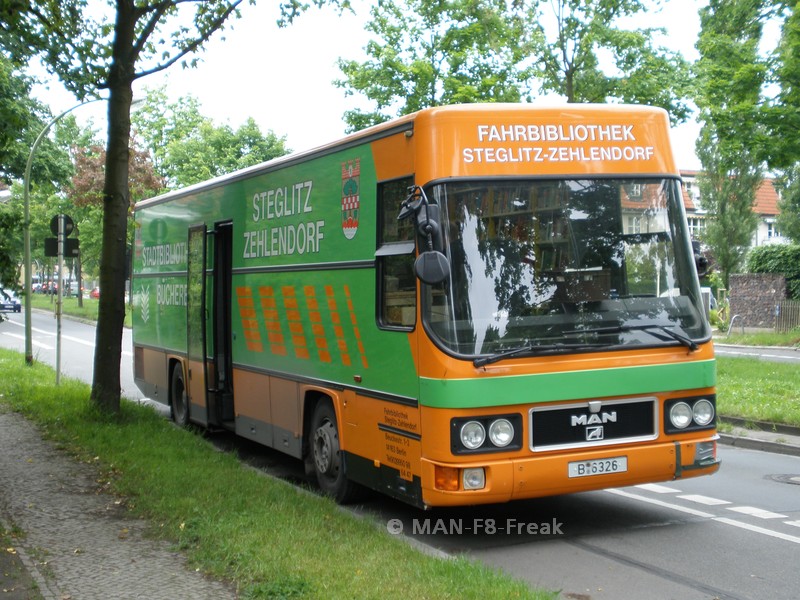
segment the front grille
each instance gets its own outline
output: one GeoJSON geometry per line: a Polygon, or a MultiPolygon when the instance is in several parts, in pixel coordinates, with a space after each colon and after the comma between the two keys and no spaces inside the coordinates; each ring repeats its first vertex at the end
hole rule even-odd
{"type": "Polygon", "coordinates": [[[645,398],[603,401],[599,400],[548,407],[537,407],[530,410],[531,437],[530,446],[532,451],[539,451],[598,446],[656,439],[658,425],[657,398],[645,398]]]}

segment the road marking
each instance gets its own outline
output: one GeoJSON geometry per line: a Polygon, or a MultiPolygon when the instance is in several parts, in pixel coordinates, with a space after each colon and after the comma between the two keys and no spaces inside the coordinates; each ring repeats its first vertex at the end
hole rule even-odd
{"type": "MultiPolygon", "coordinates": [[[[91,342],[78,338],[71,336],[62,334],[61,336],[62,340],[66,340],[81,344],[90,347],[94,348],[95,344],[91,342]]],[[[56,337],[57,333],[55,332],[38,328],[32,327],[31,330],[33,332],[38,333],[52,337],[56,337]]],[[[24,324],[14,322],[14,324],[20,327],[24,327],[24,324]]]]}
{"type": "MultiPolygon", "coordinates": [[[[716,516],[712,514],[667,502],[635,494],[618,489],[606,489],[605,492],[635,500],[679,511],[700,517],[708,518],[721,523],[797,544],[800,544],[800,537],[794,536],[732,519],[716,516]]],[[[782,515],[753,507],[725,507],[729,510],[740,512],[749,511],[744,514],[763,518],[771,518],[786,517],[782,515]],[[762,516],[760,515],[776,515],[774,516],[762,516]]],[[[800,521],[791,521],[784,523],[800,527],[800,521]]]]}
{"type": "Polygon", "coordinates": [[[798,527],[800,527],[800,521],[785,521],[784,524],[793,526],[798,527]]]}
{"type": "Polygon", "coordinates": [[[746,506],[740,506],[736,507],[725,507],[729,510],[743,514],[763,519],[767,519],[788,518],[788,516],[754,507],[746,506]]]}
{"type": "Polygon", "coordinates": [[[721,349],[715,349],[715,352],[720,355],[737,356],[752,358],[772,358],[780,360],[800,360],[800,356],[767,354],[760,354],[721,349]]]}
{"type": "Polygon", "coordinates": [[[706,496],[693,494],[683,495],[679,496],[679,498],[705,505],[712,506],[718,505],[731,504],[731,502],[706,496]]]}
{"type": "Polygon", "coordinates": [[[641,496],[620,490],[616,489],[607,489],[606,492],[636,500],[672,509],[690,514],[696,516],[706,518],[714,518],[715,515],[683,506],[641,496]]]}
{"type": "Polygon", "coordinates": [[[654,493],[663,494],[680,493],[680,490],[665,486],[656,484],[642,484],[635,486],[639,489],[652,492],[654,493]]]}
{"type": "Polygon", "coordinates": [[[713,520],[726,524],[779,539],[792,542],[800,545],[800,537],[790,535],[738,521],[722,517],[717,517],[713,520]]]}
{"type": "MultiPolygon", "coordinates": [[[[48,345],[42,343],[32,339],[32,345],[39,347],[46,350],[54,350],[54,348],[48,345]]],[[[21,335],[6,332],[2,333],[7,336],[25,342],[25,337],[21,335]]]]}

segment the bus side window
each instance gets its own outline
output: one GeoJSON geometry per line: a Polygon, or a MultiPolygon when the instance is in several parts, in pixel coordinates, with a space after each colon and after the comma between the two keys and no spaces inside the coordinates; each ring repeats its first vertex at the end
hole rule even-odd
{"type": "Polygon", "coordinates": [[[412,219],[397,221],[401,203],[408,195],[408,189],[413,183],[412,176],[400,179],[379,183],[378,191],[379,226],[376,255],[378,322],[381,327],[410,329],[414,327],[416,322],[416,278],[414,274],[415,245],[412,219]]]}

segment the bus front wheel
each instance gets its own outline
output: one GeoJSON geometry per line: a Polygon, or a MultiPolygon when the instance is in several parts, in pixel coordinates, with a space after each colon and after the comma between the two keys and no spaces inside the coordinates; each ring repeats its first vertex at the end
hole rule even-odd
{"type": "Polygon", "coordinates": [[[185,385],[182,366],[178,363],[174,368],[172,373],[170,395],[171,415],[174,422],[179,426],[184,427],[188,426],[189,420],[189,415],[188,396],[185,385]]]}
{"type": "Polygon", "coordinates": [[[319,486],[323,492],[341,504],[351,501],[356,497],[360,487],[348,479],[341,449],[335,412],[332,405],[326,401],[320,401],[315,407],[311,423],[309,456],[319,486]]]}

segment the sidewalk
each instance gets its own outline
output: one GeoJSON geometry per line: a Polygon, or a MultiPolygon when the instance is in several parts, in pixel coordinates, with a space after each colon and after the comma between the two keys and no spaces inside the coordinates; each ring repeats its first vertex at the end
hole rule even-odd
{"type": "Polygon", "coordinates": [[[219,600],[236,598],[235,591],[228,585],[207,579],[187,566],[181,554],[170,549],[169,544],[145,538],[147,523],[133,517],[109,495],[102,490],[94,467],[73,460],[43,439],[35,427],[23,417],[0,409],[0,591],[0,600],[114,600],[131,599],[163,600],[198,599],[219,600]],[[21,539],[11,536],[14,531],[23,533],[21,539]]]}
{"type": "MultiPolygon", "coordinates": [[[[171,550],[166,543],[144,538],[147,524],[130,516],[112,497],[100,489],[93,467],[75,461],[43,439],[35,427],[23,417],[0,409],[0,539],[0,600],[114,600],[136,599],[159,600],[220,600],[236,598],[235,591],[226,584],[209,580],[189,568],[180,554],[171,550]],[[10,536],[13,531],[23,532],[24,537],[17,539],[10,536]]],[[[722,443],[761,450],[800,455],[800,430],[790,428],[762,431],[745,429],[739,421],[730,433],[720,433],[722,443]]]]}

